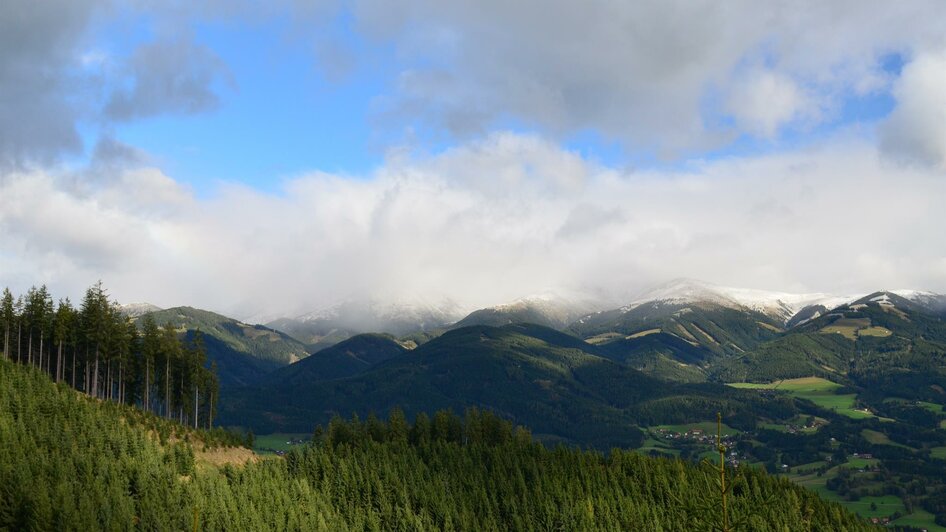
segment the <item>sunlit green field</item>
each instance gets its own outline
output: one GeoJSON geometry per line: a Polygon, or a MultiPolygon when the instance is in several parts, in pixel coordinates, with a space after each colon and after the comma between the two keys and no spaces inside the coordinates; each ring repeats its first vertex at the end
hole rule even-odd
{"type": "Polygon", "coordinates": [[[287,443],[293,440],[303,440],[307,441],[311,438],[311,434],[297,433],[276,433],[267,435],[259,435],[255,436],[253,450],[259,453],[271,453],[275,451],[287,451],[297,446],[287,443]]]}
{"type": "MultiPolygon", "coordinates": [[[[691,430],[700,429],[707,435],[715,435],[717,432],[717,424],[714,422],[701,422],[697,423],[676,425],[660,425],[651,427],[652,430],[663,429],[672,432],[684,433],[691,430]]],[[[739,434],[739,431],[723,423],[721,426],[721,431],[723,436],[739,434]]]]}
{"type": "Polygon", "coordinates": [[[786,392],[796,397],[809,400],[824,408],[836,411],[839,414],[856,419],[875,417],[871,413],[853,408],[855,407],[856,394],[838,394],[834,393],[841,385],[819,377],[804,377],[800,378],[782,380],[764,384],[754,383],[730,383],[729,385],[737,388],[752,389],[768,389],[786,392]]]}
{"type": "Polygon", "coordinates": [[[893,522],[896,526],[908,526],[920,529],[925,529],[931,532],[942,532],[946,531],[946,527],[941,527],[935,523],[933,514],[921,509],[917,509],[912,513],[900,518],[893,522]]]}

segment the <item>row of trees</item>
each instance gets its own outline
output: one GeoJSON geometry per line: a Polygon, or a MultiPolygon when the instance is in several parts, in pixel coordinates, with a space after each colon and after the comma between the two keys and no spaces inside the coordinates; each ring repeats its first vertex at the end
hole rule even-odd
{"type": "Polygon", "coordinates": [[[89,395],[105,400],[131,404],[193,426],[211,426],[217,405],[218,387],[215,367],[206,368],[206,352],[199,330],[188,343],[183,341],[177,329],[169,323],[160,328],[148,314],[138,324],[122,313],[120,305],[110,300],[100,281],[87,290],[79,307],[75,308],[69,299],[61,299],[55,304],[46,286],[30,288],[27,293],[15,298],[10,289],[4,289],[0,302],[0,328],[3,355],[10,360],[41,369],[57,382],[64,382],[89,395]]]}

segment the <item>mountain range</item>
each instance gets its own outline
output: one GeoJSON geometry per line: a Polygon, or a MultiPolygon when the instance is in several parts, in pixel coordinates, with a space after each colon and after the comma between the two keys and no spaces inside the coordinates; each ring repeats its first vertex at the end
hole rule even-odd
{"type": "MultiPolygon", "coordinates": [[[[363,333],[386,334],[398,339],[403,349],[412,349],[450,330],[478,325],[499,327],[528,322],[571,334],[590,344],[605,347],[610,358],[651,374],[669,376],[682,381],[703,381],[709,377],[709,364],[718,357],[742,356],[786,333],[815,322],[822,323],[833,310],[855,302],[864,296],[817,293],[794,293],[727,287],[690,279],[677,279],[640,294],[622,307],[608,309],[588,298],[566,297],[551,292],[521,298],[509,303],[475,310],[464,315],[458,304],[446,299],[432,303],[420,299],[389,304],[378,301],[352,300],[292,318],[280,318],[263,325],[252,325],[214,313],[184,306],[166,310],[144,303],[125,305],[123,311],[135,320],[148,313],[161,325],[169,321],[183,331],[201,330],[207,340],[210,359],[217,361],[223,384],[256,384],[266,373],[363,333]]],[[[946,296],[915,290],[894,290],[886,293],[936,315],[946,312],[946,296]]]]}

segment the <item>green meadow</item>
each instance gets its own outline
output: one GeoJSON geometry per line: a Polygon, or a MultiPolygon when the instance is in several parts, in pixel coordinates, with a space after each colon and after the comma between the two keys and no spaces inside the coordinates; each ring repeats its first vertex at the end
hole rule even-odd
{"type": "Polygon", "coordinates": [[[796,397],[809,400],[823,408],[835,411],[839,414],[855,419],[874,417],[871,413],[855,408],[856,394],[839,394],[835,393],[842,385],[819,377],[804,377],[800,378],[781,380],[766,384],[752,383],[730,383],[729,386],[746,389],[764,389],[782,391],[796,397]]]}
{"type": "Polygon", "coordinates": [[[288,451],[298,446],[287,442],[300,440],[307,441],[311,438],[311,434],[299,433],[276,433],[267,435],[255,435],[253,449],[257,453],[267,454],[276,451],[288,451]]]}

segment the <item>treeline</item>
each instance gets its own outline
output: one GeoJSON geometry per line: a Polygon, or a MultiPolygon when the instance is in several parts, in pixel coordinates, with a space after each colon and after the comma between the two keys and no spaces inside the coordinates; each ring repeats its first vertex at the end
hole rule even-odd
{"type": "MultiPolygon", "coordinates": [[[[0,530],[193,530],[355,530],[720,530],[719,472],[677,460],[657,459],[617,450],[606,454],[563,447],[549,449],[532,441],[526,432],[491,414],[471,410],[462,418],[445,412],[419,417],[411,424],[396,410],[384,421],[369,416],[365,421],[335,419],[316,433],[314,442],[285,456],[239,466],[212,467],[195,456],[196,440],[180,433],[160,444],[143,425],[120,422],[129,409],[115,403],[92,401],[53,383],[38,371],[0,360],[0,530]]],[[[734,477],[729,493],[729,529],[768,531],[797,530],[869,530],[866,523],[836,504],[825,502],[813,493],[755,470],[734,477]]]]}
{"type": "Polygon", "coordinates": [[[136,406],[192,426],[212,426],[218,400],[218,384],[214,367],[206,368],[206,352],[199,332],[188,342],[183,342],[175,327],[169,323],[160,328],[148,315],[144,316],[140,329],[133,321],[122,313],[119,305],[110,300],[100,281],[87,290],[78,308],[67,298],[55,302],[45,286],[30,288],[26,294],[15,297],[7,287],[0,298],[0,330],[3,334],[2,353],[8,359],[41,370],[57,382],[66,382],[75,389],[97,398],[136,406]]]}

